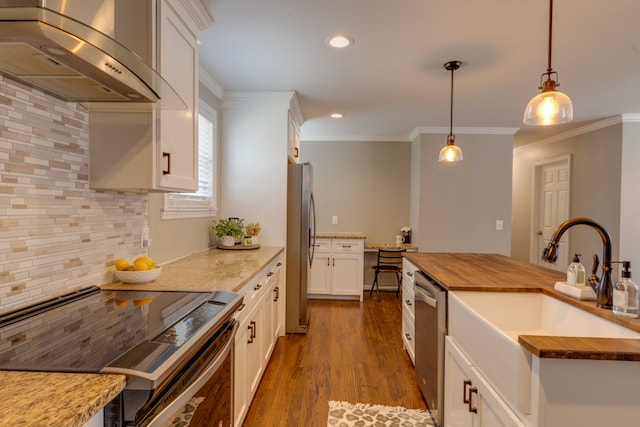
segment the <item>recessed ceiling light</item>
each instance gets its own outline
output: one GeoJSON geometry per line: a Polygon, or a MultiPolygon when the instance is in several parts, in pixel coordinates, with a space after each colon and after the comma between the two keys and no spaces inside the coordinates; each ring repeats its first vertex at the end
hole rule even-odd
{"type": "Polygon", "coordinates": [[[342,118],[344,117],[342,113],[333,113],[329,116],[332,118],[333,118],[337,119],[342,118]]]}
{"type": "Polygon", "coordinates": [[[331,37],[326,41],[329,46],[336,48],[343,48],[348,47],[354,44],[354,39],[348,36],[344,35],[336,35],[331,37]]]}

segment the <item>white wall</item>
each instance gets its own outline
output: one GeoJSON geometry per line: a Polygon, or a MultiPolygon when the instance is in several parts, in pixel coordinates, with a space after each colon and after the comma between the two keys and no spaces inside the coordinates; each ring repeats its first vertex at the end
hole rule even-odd
{"type": "Polygon", "coordinates": [[[620,198],[620,254],[621,258],[632,261],[632,270],[636,273],[634,281],[638,282],[637,278],[640,270],[640,123],[625,123],[622,135],[621,189],[620,198]]]}
{"type": "Polygon", "coordinates": [[[412,198],[411,203],[418,203],[417,222],[411,224],[417,232],[414,237],[421,252],[469,252],[510,254],[511,236],[511,187],[513,142],[512,135],[494,135],[470,134],[456,135],[456,144],[463,148],[464,160],[456,163],[438,163],[438,153],[446,142],[446,134],[422,134],[415,138],[413,144],[418,146],[412,151],[420,156],[419,173],[412,173],[412,178],[419,181],[411,183],[419,195],[418,201],[412,198]],[[496,220],[503,220],[503,231],[496,230],[496,220]]]}
{"type": "Polygon", "coordinates": [[[410,155],[410,142],[382,141],[301,141],[301,160],[310,162],[314,169],[313,181],[316,210],[317,229],[321,232],[361,232],[367,236],[367,242],[378,243],[390,243],[395,241],[395,236],[400,234],[400,228],[409,225],[410,155]],[[338,216],[338,224],[332,224],[332,216],[338,216]]]}
{"type": "Polygon", "coordinates": [[[287,170],[287,143],[289,110],[291,101],[295,93],[284,92],[226,93],[222,104],[220,160],[220,208],[219,217],[239,217],[244,219],[246,223],[259,222],[262,230],[259,236],[261,245],[286,246],[287,170]]]}
{"type": "MultiPolygon", "coordinates": [[[[529,247],[531,239],[531,207],[533,183],[532,179],[534,162],[566,155],[572,155],[569,217],[588,217],[601,224],[610,234],[613,244],[613,260],[618,259],[621,232],[620,221],[620,195],[622,144],[622,124],[618,123],[584,133],[574,132],[543,140],[514,150],[513,162],[514,166],[513,174],[514,228],[512,240],[512,257],[530,261],[529,247]]],[[[575,226],[566,233],[569,239],[569,254],[581,253],[586,267],[590,270],[592,254],[602,255],[602,241],[596,232],[585,226],[575,226]]],[[[632,162],[637,163],[636,157],[632,162]]]]}

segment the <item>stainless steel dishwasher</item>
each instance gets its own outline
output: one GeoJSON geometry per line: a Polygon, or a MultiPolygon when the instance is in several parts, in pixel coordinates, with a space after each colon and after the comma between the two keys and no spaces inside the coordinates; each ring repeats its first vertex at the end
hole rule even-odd
{"type": "Polygon", "coordinates": [[[417,271],[415,277],[415,371],[417,380],[423,396],[438,426],[443,425],[444,391],[444,353],[445,337],[447,333],[447,291],[434,280],[421,271],[417,271]]]}

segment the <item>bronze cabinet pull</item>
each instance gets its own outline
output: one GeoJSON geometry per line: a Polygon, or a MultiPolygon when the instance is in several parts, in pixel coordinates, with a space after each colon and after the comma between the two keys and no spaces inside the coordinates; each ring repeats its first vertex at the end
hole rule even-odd
{"type": "Polygon", "coordinates": [[[467,397],[467,386],[469,386],[473,383],[469,380],[465,380],[463,383],[463,403],[467,404],[469,403],[469,399],[467,397]]]}
{"type": "Polygon", "coordinates": [[[167,152],[162,152],[162,156],[163,158],[166,157],[167,159],[167,168],[165,171],[163,168],[162,174],[165,175],[170,174],[171,172],[171,153],[167,152]]]}

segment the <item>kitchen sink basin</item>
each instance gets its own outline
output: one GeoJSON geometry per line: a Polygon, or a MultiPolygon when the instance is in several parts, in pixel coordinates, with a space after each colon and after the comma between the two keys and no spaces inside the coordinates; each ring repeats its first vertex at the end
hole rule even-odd
{"type": "Polygon", "coordinates": [[[532,354],[518,344],[518,335],[527,335],[623,338],[640,338],[640,334],[542,293],[514,292],[458,292],[449,292],[449,317],[448,332],[460,345],[472,360],[474,365],[497,390],[501,394],[519,410],[526,414],[530,414],[532,363],[532,354]]]}

